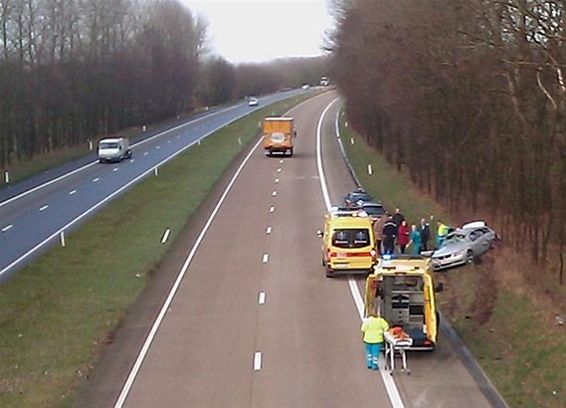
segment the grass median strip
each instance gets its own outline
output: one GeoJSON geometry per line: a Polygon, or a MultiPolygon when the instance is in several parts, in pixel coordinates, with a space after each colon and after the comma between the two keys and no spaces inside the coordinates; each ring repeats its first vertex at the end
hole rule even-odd
{"type": "MultiPolygon", "coordinates": [[[[445,291],[439,294],[438,300],[443,313],[450,321],[510,407],[563,407],[566,390],[566,383],[564,379],[566,363],[566,338],[563,327],[548,321],[548,313],[537,309],[522,292],[530,288],[514,288],[510,285],[498,284],[492,266],[487,263],[480,265],[468,266],[436,274],[437,279],[445,282],[445,291]]],[[[375,149],[367,145],[363,138],[345,126],[343,118],[340,122],[340,131],[346,153],[363,187],[372,195],[383,202],[388,209],[400,208],[409,222],[416,223],[422,218],[429,219],[430,214],[453,225],[451,214],[428,195],[418,190],[411,182],[408,176],[398,171],[375,149]],[[369,175],[367,171],[368,163],[372,166],[373,174],[369,175]]]]}
{"type": "Polygon", "coordinates": [[[111,204],[67,238],[67,247],[53,249],[17,273],[15,277],[0,287],[0,407],[23,407],[34,406],[49,407],[68,406],[77,387],[92,367],[105,343],[108,342],[176,237],[193,213],[243,148],[256,138],[258,123],[265,115],[285,112],[306,97],[300,96],[268,106],[220,130],[185,152],[160,169],[159,176],[150,176],[111,204]],[[162,244],[164,227],[171,228],[167,243],[162,244]]]}

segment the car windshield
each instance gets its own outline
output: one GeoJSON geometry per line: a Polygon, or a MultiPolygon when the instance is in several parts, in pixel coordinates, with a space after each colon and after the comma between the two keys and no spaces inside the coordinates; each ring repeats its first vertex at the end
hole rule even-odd
{"type": "Polygon", "coordinates": [[[446,243],[452,242],[452,243],[465,241],[466,239],[466,235],[464,234],[459,233],[455,233],[447,236],[446,241],[446,243]]]}
{"type": "Polygon", "coordinates": [[[119,146],[120,145],[116,142],[101,142],[99,148],[102,149],[117,149],[119,146]]]}
{"type": "Polygon", "coordinates": [[[369,229],[338,229],[334,231],[332,238],[332,245],[339,248],[361,248],[370,245],[369,236],[369,229]]]}
{"type": "Polygon", "coordinates": [[[384,209],[382,206],[372,205],[370,206],[363,206],[362,208],[367,214],[372,215],[383,215],[384,213],[384,209]]]}
{"type": "Polygon", "coordinates": [[[371,199],[371,197],[366,193],[351,193],[348,197],[349,200],[353,202],[362,201],[370,201],[371,199]]]}

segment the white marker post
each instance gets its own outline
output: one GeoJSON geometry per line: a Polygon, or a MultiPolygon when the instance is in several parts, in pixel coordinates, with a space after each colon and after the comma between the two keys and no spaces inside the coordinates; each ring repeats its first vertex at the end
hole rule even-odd
{"type": "Polygon", "coordinates": [[[167,228],[164,233],[161,240],[161,243],[164,244],[166,243],[170,234],[170,230],[171,229],[167,228]]]}
{"type": "Polygon", "coordinates": [[[348,122],[346,120],[345,125],[345,127],[348,128],[349,126],[348,122]]]}
{"type": "Polygon", "coordinates": [[[65,247],[66,245],[65,233],[66,232],[62,231],[60,233],[60,242],[62,247],[65,247]]]}
{"type": "Polygon", "coordinates": [[[5,184],[9,184],[10,182],[10,176],[8,171],[7,170],[4,172],[4,176],[5,184]]]}
{"type": "Polygon", "coordinates": [[[88,140],[88,146],[90,151],[94,150],[93,149],[93,144],[92,140],[88,140]]]}
{"type": "Polygon", "coordinates": [[[146,132],[147,128],[146,125],[142,125],[142,132],[146,132]]]}
{"type": "Polygon", "coordinates": [[[350,138],[350,141],[353,146],[354,144],[354,139],[352,138],[350,138]]]}
{"type": "Polygon", "coordinates": [[[239,136],[238,138],[238,143],[241,147],[242,143],[241,139],[239,136]]]}
{"type": "Polygon", "coordinates": [[[159,172],[158,167],[155,167],[154,170],[154,175],[157,176],[158,176],[159,172]]]}
{"type": "Polygon", "coordinates": [[[369,163],[367,167],[368,175],[372,175],[373,173],[372,165],[370,164],[369,163]]]}

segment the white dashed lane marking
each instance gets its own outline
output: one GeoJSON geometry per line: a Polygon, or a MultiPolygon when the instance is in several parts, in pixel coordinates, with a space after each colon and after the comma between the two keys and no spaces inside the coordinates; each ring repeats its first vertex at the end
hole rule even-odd
{"type": "Polygon", "coordinates": [[[262,362],[262,353],[260,352],[256,352],[254,355],[254,371],[258,371],[261,370],[262,362]]]}
{"type": "Polygon", "coordinates": [[[148,152],[144,152],[144,156],[148,155],[148,152]]]}
{"type": "Polygon", "coordinates": [[[278,173],[282,171],[281,167],[280,169],[279,167],[277,170],[278,173]]]}
{"type": "Polygon", "coordinates": [[[72,195],[74,195],[76,192],[76,190],[72,190],[67,194],[72,195]]]}
{"type": "Polygon", "coordinates": [[[160,148],[159,144],[157,147],[156,145],[156,150],[159,150],[160,148]]]}
{"type": "Polygon", "coordinates": [[[269,234],[267,235],[271,234],[272,230],[272,227],[270,226],[269,225],[266,229],[266,234],[269,234]]]}
{"type": "Polygon", "coordinates": [[[259,294],[258,303],[261,304],[265,304],[266,295],[265,292],[260,292],[259,294]]]}
{"type": "Polygon", "coordinates": [[[2,228],[1,231],[1,232],[5,232],[11,229],[14,226],[11,224],[9,225],[8,225],[2,228]]]}
{"type": "Polygon", "coordinates": [[[39,210],[40,212],[46,210],[49,206],[47,205],[45,205],[39,208],[39,210]]]}
{"type": "Polygon", "coordinates": [[[262,258],[262,263],[267,263],[269,259],[269,255],[266,253],[265,253],[262,258]]]}
{"type": "Polygon", "coordinates": [[[269,213],[273,213],[275,211],[275,207],[273,206],[271,206],[269,211],[271,212],[269,213]]]}
{"type": "Polygon", "coordinates": [[[272,195],[274,198],[277,194],[277,191],[274,190],[272,193],[272,195]]]}
{"type": "Polygon", "coordinates": [[[114,167],[112,171],[114,172],[118,171],[118,167],[115,168],[114,167]]]}
{"type": "Polygon", "coordinates": [[[98,182],[100,179],[101,178],[96,177],[98,178],[95,178],[91,181],[94,183],[98,182]]]}

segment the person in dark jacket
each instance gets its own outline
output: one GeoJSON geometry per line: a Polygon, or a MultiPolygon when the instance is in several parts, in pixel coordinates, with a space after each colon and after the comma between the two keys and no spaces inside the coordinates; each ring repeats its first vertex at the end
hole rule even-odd
{"type": "Polygon", "coordinates": [[[386,222],[383,227],[383,253],[387,255],[391,255],[394,253],[395,239],[396,238],[398,229],[396,225],[393,220],[393,217],[389,216],[386,222]]]}
{"type": "Polygon", "coordinates": [[[399,208],[396,208],[395,213],[393,216],[393,221],[396,225],[398,228],[401,224],[405,219],[404,215],[401,213],[399,208]]]}
{"type": "Polygon", "coordinates": [[[424,251],[428,251],[428,242],[430,238],[430,227],[429,225],[423,217],[421,221],[419,228],[420,237],[421,241],[421,250],[424,251]]]}

